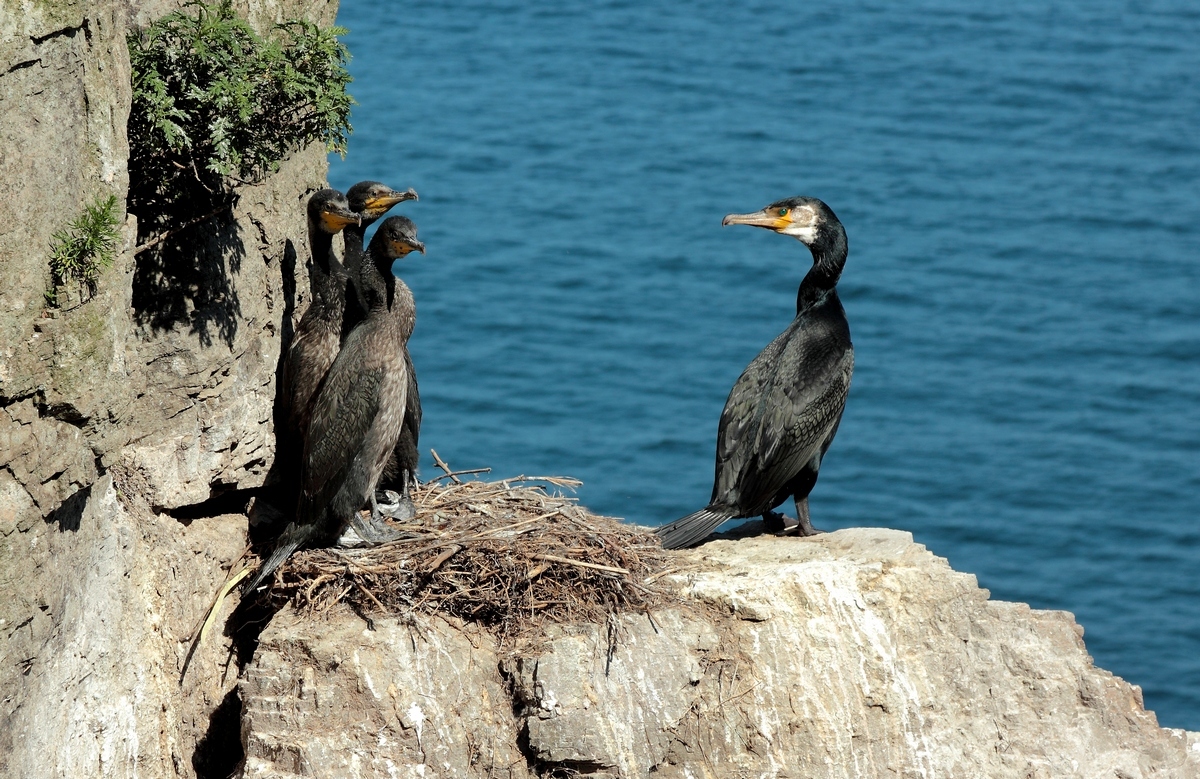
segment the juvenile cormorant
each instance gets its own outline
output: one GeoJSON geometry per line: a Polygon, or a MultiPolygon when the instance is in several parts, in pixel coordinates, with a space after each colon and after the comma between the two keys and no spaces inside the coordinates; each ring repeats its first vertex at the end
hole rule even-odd
{"type": "MultiPolygon", "coordinates": [[[[344,231],[346,267],[351,282],[347,287],[345,313],[343,323],[343,338],[366,317],[366,304],[358,285],[358,271],[363,259],[363,239],[366,229],[393,206],[403,201],[420,199],[412,188],[403,193],[393,190],[380,182],[364,181],[353,185],[347,193],[351,209],[359,213],[362,218],[361,227],[350,226],[344,231]]],[[[422,413],[417,377],[407,348],[404,353],[409,380],[405,415],[400,437],[384,472],[380,486],[401,494],[402,503],[398,510],[391,512],[403,517],[416,512],[408,495],[419,461],[418,444],[422,413]]]]}
{"type": "Polygon", "coordinates": [[[381,521],[373,492],[399,435],[403,419],[408,380],[402,355],[416,319],[411,291],[390,273],[393,261],[415,250],[424,253],[424,246],[416,237],[416,226],[405,217],[393,216],[384,221],[369,245],[370,262],[363,262],[360,276],[368,311],[367,318],[351,332],[328,372],[314,404],[305,445],[302,487],[296,517],[280,536],[275,549],[246,590],[252,591],[301,545],[332,545],[349,525],[366,543],[379,544],[401,536],[381,521]],[[371,522],[364,522],[357,512],[368,501],[372,507],[371,522]]]}
{"type": "Polygon", "coordinates": [[[351,210],[347,198],[334,189],[322,189],[310,198],[307,208],[308,231],[313,263],[310,305],[301,318],[290,345],[284,368],[282,400],[286,411],[286,428],[278,438],[277,447],[281,455],[297,458],[303,443],[313,400],[319,384],[338,353],[344,308],[346,279],[345,271],[333,253],[333,235],[349,225],[357,225],[360,216],[351,210]]]}
{"type": "Polygon", "coordinates": [[[342,329],[343,340],[355,326],[367,316],[366,304],[358,287],[361,264],[365,256],[364,247],[364,238],[366,230],[396,204],[409,200],[419,200],[417,193],[411,188],[404,192],[393,190],[380,182],[367,180],[359,182],[351,187],[346,194],[350,209],[360,216],[361,224],[348,226],[343,232],[345,248],[344,260],[348,279],[342,329]]]}
{"type": "Polygon", "coordinates": [[[796,319],[749,364],[731,390],[718,425],[714,488],[707,507],[657,529],[664,548],[682,548],[698,542],[727,519],[762,515],[768,530],[783,530],[782,517],[772,511],[790,497],[795,500],[800,536],[817,533],[810,522],[807,498],[817,479],[822,459],[836,434],[851,380],[854,358],[848,323],[836,289],[848,253],[845,228],[824,202],[813,198],[797,197],[775,202],[757,213],[727,215],[721,224],[747,224],[795,237],[810,248],[814,262],[798,289],[796,319]]]}

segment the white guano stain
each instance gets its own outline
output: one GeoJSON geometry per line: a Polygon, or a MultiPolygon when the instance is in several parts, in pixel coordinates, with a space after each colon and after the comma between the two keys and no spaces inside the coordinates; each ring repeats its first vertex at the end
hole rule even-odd
{"type": "Polygon", "coordinates": [[[553,691],[543,687],[539,702],[540,708],[549,713],[554,713],[559,704],[559,702],[553,691]]]}
{"type": "Polygon", "coordinates": [[[417,703],[414,702],[407,711],[406,715],[413,724],[416,734],[418,746],[422,746],[423,727],[426,718],[424,713],[417,703]]]}
{"type": "Polygon", "coordinates": [[[369,672],[361,663],[359,654],[356,648],[352,656],[357,670],[361,673],[362,677],[366,683],[368,689],[376,700],[382,700],[382,697],[376,689],[369,672]]]}

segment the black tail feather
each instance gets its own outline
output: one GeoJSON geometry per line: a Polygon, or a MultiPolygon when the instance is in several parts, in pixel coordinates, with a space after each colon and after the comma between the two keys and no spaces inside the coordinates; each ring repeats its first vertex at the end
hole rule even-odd
{"type": "Polygon", "coordinates": [[[295,551],[308,542],[313,533],[313,525],[298,526],[294,523],[290,523],[278,539],[275,549],[262,565],[256,575],[242,591],[244,596],[250,594],[280,567],[295,551]]]}
{"type": "Polygon", "coordinates": [[[704,539],[718,526],[735,515],[727,510],[711,507],[707,507],[656,529],[655,533],[661,538],[663,548],[676,549],[688,547],[704,539]]]}

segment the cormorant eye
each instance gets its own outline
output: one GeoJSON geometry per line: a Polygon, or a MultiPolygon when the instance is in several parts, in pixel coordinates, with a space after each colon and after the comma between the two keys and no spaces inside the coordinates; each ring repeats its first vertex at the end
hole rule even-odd
{"type": "Polygon", "coordinates": [[[779,217],[783,217],[788,214],[789,210],[788,208],[780,208],[778,212],[779,217]]]}

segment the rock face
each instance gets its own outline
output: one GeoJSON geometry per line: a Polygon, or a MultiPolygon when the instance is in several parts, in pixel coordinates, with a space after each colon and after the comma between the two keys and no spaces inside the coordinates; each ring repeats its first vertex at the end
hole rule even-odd
{"type": "Polygon", "coordinates": [[[497,672],[501,656],[491,636],[480,631],[467,631],[435,620],[406,625],[393,620],[379,621],[376,631],[367,631],[361,618],[349,613],[321,625],[284,613],[271,622],[271,637],[261,645],[244,681],[243,736],[246,746],[245,776],[420,776],[488,775],[529,775],[524,757],[517,746],[518,724],[509,701],[506,683],[497,672]],[[323,633],[316,641],[312,628],[323,633]]]}
{"type": "Polygon", "coordinates": [[[197,743],[210,728],[209,719],[232,689],[235,679],[219,672],[228,659],[229,641],[218,636],[199,651],[183,684],[180,675],[193,633],[229,567],[242,552],[245,517],[215,517],[182,528],[176,520],[125,506],[111,477],[105,476],[62,506],[45,532],[21,531],[9,517],[0,517],[0,537],[8,554],[20,557],[24,565],[0,568],[0,588],[24,597],[0,599],[0,630],[6,662],[16,662],[18,673],[4,680],[4,707],[0,712],[0,775],[13,777],[192,776],[197,743]],[[23,598],[33,598],[32,608],[27,608],[23,598]]]}
{"type": "Polygon", "coordinates": [[[97,195],[113,193],[122,201],[128,186],[126,125],[131,93],[128,56],[125,40],[127,6],[119,2],[40,2],[4,0],[0,17],[0,198],[6,204],[7,218],[0,222],[0,327],[0,396],[11,398],[32,394],[43,380],[23,354],[44,307],[43,294],[49,282],[47,261],[51,236],[97,195]]]}
{"type": "MultiPolygon", "coordinates": [[[[199,255],[180,258],[165,250],[135,257],[136,221],[127,218],[122,249],[91,300],[48,310],[42,295],[51,286],[47,263],[52,235],[97,198],[111,194],[124,204],[129,182],[126,125],[132,99],[126,35],[133,20],[142,25],[185,4],[180,0],[140,3],[121,1],[50,3],[4,0],[0,49],[0,196],[15,209],[0,229],[0,407],[32,399],[40,416],[78,427],[83,437],[70,443],[73,458],[91,457],[100,472],[116,465],[139,474],[153,506],[168,510],[201,502],[229,489],[259,487],[273,458],[272,418],[276,368],[296,317],[308,303],[307,246],[304,206],[307,195],[324,184],[327,163],[322,149],[312,148],[292,156],[264,183],[243,189],[232,214],[198,229],[199,255]],[[188,276],[156,272],[188,265],[188,276]]],[[[296,0],[253,0],[234,4],[261,28],[296,15],[332,23],[337,3],[296,0]]],[[[17,481],[30,486],[60,479],[56,471],[39,471],[17,481]]],[[[69,494],[80,485],[67,483],[56,491],[69,494]]]]}
{"type": "MultiPolygon", "coordinates": [[[[137,221],[123,211],[129,185],[126,125],[132,99],[126,33],[184,5],[183,0],[0,1],[0,194],[8,217],[0,221],[0,587],[0,774],[16,776],[194,776],[208,769],[193,764],[199,742],[229,710],[235,733],[238,707],[221,709],[237,674],[204,653],[192,660],[193,684],[180,689],[179,676],[195,622],[245,543],[247,522],[210,517],[188,525],[160,513],[204,502],[228,490],[259,487],[273,458],[272,418],[277,367],[296,318],[308,304],[307,245],[304,204],[308,194],[325,184],[326,162],[322,148],[303,149],[263,183],[243,189],[233,212],[207,231],[195,285],[173,285],[135,301],[136,282],[147,275],[149,253],[135,254],[137,221]],[[94,296],[60,295],[61,307],[47,306],[51,236],[92,203],[111,194],[121,203],[121,243],[113,266],[102,272],[94,296]],[[179,316],[155,316],[170,305],[179,316]]],[[[337,4],[320,0],[241,0],[234,5],[261,28],[298,15],[329,24],[337,4]]]]}
{"type": "Polygon", "coordinates": [[[535,648],[502,651],[488,634],[429,617],[408,625],[381,618],[372,632],[358,615],[341,612],[322,621],[279,617],[262,633],[260,648],[241,681],[248,776],[542,776],[581,775],[621,777],[1200,777],[1200,735],[1160,729],[1136,688],[1092,665],[1072,616],[989,600],[971,576],[957,572],[901,532],[860,528],[807,539],[754,539],[715,542],[679,556],[697,570],[672,576],[680,604],[650,615],[627,615],[611,624],[556,627],[535,648]]]}

